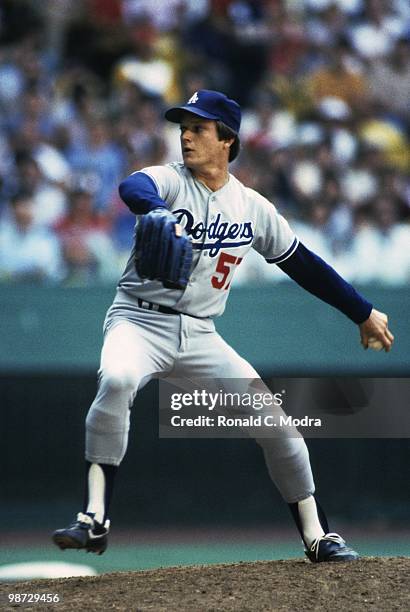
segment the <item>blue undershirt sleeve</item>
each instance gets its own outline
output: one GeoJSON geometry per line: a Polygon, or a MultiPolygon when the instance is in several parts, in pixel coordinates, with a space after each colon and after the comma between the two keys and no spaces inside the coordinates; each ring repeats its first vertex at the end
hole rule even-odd
{"type": "Polygon", "coordinates": [[[357,324],[364,322],[369,316],[373,306],[366,300],[327,263],[300,243],[298,247],[290,257],[281,263],[277,264],[280,269],[307,291],[336,308],[357,324]]]}
{"type": "Polygon", "coordinates": [[[120,183],[119,188],[120,197],[134,214],[139,215],[146,214],[155,208],[162,207],[167,208],[166,202],[159,196],[157,188],[153,180],[146,174],[142,172],[136,172],[128,177],[120,183]]]}

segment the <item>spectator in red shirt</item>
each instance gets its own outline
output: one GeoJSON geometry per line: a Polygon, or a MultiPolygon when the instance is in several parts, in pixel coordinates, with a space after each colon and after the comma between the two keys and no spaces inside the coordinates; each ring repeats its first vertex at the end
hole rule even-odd
{"type": "Polygon", "coordinates": [[[87,284],[95,280],[100,281],[111,280],[118,275],[117,257],[109,233],[108,222],[101,216],[96,214],[94,210],[94,197],[90,192],[83,189],[77,189],[70,194],[68,214],[56,225],[55,229],[61,240],[65,260],[68,272],[67,277],[68,284],[87,284]]]}

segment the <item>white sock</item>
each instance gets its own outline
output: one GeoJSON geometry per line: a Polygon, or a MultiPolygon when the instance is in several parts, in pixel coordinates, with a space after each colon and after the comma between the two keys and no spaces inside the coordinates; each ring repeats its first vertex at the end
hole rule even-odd
{"type": "Polygon", "coordinates": [[[88,474],[88,492],[89,498],[86,512],[93,513],[95,520],[102,524],[104,519],[105,509],[105,476],[101,467],[94,462],[90,467],[88,474]]]}
{"type": "Polygon", "coordinates": [[[298,502],[298,510],[303,532],[305,542],[307,546],[311,545],[315,539],[324,535],[324,532],[319,519],[315,500],[313,496],[310,497],[298,502]]]}

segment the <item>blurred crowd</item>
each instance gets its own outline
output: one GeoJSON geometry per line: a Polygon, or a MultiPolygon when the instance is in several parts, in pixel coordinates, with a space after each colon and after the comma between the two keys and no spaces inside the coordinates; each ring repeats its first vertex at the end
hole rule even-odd
{"type": "MultiPolygon", "coordinates": [[[[241,155],[230,167],[235,176],[270,199],[290,222],[300,239],[353,283],[410,284],[410,4],[405,0],[45,0],[3,0],[0,6],[0,281],[85,285],[118,279],[132,246],[135,219],[118,197],[118,183],[129,173],[143,167],[180,159],[178,127],[162,120],[165,107],[186,100],[199,88],[218,89],[242,104],[241,155]]],[[[268,266],[256,252],[238,270],[236,284],[284,281],[286,277],[274,266],[268,266]]]]}

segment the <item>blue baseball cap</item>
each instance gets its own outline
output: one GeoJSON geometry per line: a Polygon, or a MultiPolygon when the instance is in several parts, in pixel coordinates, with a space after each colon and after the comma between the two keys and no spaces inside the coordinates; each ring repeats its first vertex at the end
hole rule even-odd
{"type": "Polygon", "coordinates": [[[230,128],[237,134],[239,132],[241,120],[241,112],[239,104],[220,92],[209,90],[199,90],[193,94],[185,105],[168,109],[165,113],[165,118],[171,122],[180,123],[184,112],[186,111],[198,116],[208,119],[221,121],[230,128]]]}

